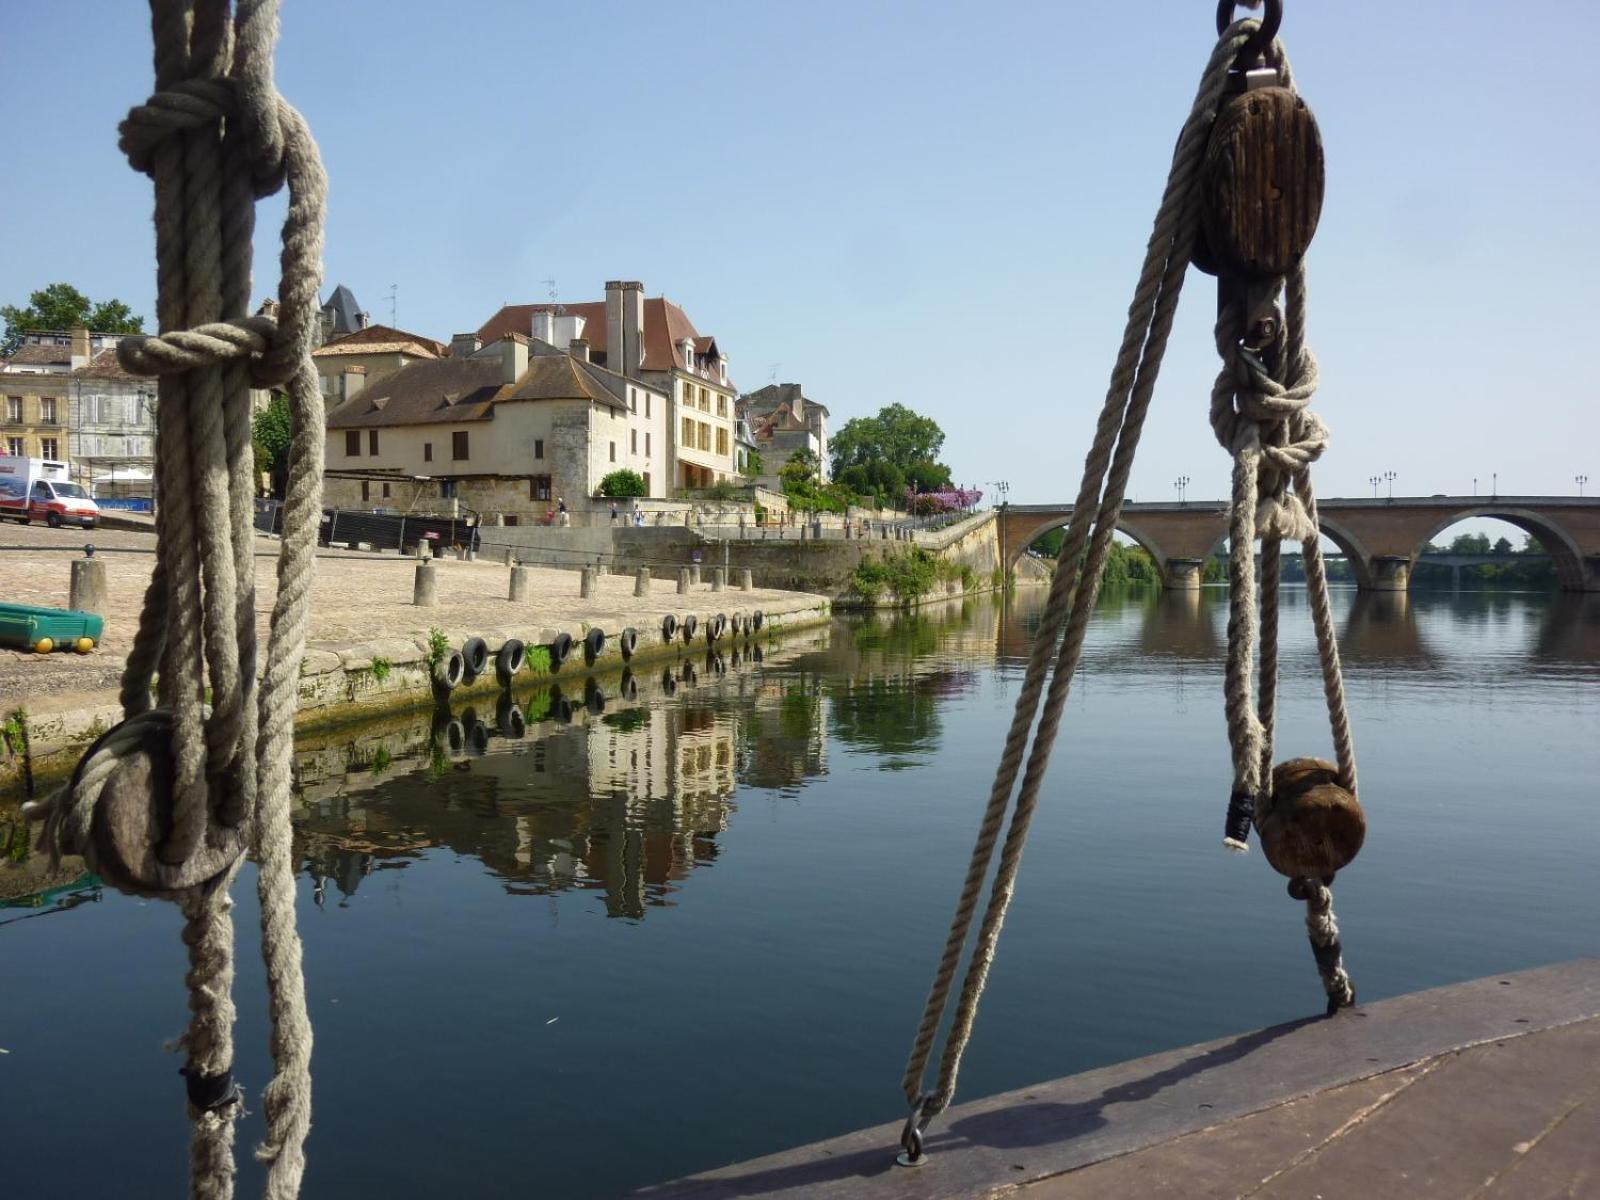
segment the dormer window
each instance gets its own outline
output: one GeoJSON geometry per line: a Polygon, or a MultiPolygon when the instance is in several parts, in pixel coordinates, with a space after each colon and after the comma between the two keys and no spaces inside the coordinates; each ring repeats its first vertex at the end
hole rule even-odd
{"type": "Polygon", "coordinates": [[[684,362],[686,369],[692,371],[696,369],[696,364],[694,346],[692,339],[686,338],[682,340],[681,345],[684,362]]]}

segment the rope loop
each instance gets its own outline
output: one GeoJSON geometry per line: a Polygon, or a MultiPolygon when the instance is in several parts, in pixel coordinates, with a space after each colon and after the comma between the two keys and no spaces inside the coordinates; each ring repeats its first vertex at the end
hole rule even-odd
{"type": "Polygon", "coordinates": [[[273,344],[277,330],[277,319],[265,315],[204,324],[192,330],[177,330],[151,336],[123,338],[117,347],[118,362],[131,373],[142,375],[175,375],[248,357],[264,355],[273,344]]]}

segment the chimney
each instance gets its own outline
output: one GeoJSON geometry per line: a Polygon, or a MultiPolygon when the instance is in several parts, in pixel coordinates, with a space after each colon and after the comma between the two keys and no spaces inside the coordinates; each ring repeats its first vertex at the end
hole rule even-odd
{"type": "Polygon", "coordinates": [[[636,377],[643,357],[642,337],[644,320],[643,283],[635,281],[607,281],[606,286],[606,364],[609,369],[630,377],[636,377]]]}
{"type": "Polygon", "coordinates": [[[590,349],[589,342],[582,338],[574,338],[569,341],[567,349],[571,356],[584,362],[590,362],[590,349]]]}
{"type": "Polygon", "coordinates": [[[531,334],[535,339],[555,345],[556,339],[554,329],[555,320],[553,312],[548,311],[537,311],[532,315],[531,334]]]}
{"type": "Polygon", "coordinates": [[[468,357],[477,352],[480,347],[480,341],[477,333],[457,333],[452,336],[450,351],[451,357],[468,357]]]}
{"type": "Polygon", "coordinates": [[[347,401],[357,395],[363,388],[366,381],[366,367],[357,365],[343,367],[341,375],[342,398],[347,401]]]}
{"type": "Polygon", "coordinates": [[[89,331],[84,326],[78,325],[71,329],[70,367],[74,370],[87,364],[91,357],[90,340],[89,331]]]}
{"type": "Polygon", "coordinates": [[[502,368],[502,381],[506,384],[513,384],[527,372],[529,358],[527,341],[517,335],[509,335],[500,341],[500,349],[502,368]]]}

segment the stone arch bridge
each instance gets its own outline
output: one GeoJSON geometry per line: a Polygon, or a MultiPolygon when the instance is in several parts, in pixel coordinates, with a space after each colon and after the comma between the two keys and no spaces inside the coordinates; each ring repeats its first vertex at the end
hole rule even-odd
{"type": "MultiPolygon", "coordinates": [[[[1409,587],[1411,571],[1425,545],[1447,527],[1466,519],[1484,517],[1501,519],[1536,537],[1551,556],[1563,590],[1600,592],[1600,497],[1442,496],[1386,499],[1323,499],[1318,502],[1321,531],[1346,555],[1362,590],[1403,591],[1409,587]]],[[[1153,556],[1167,589],[1199,588],[1204,561],[1219,550],[1227,535],[1227,507],[1224,501],[1125,503],[1118,528],[1153,556]]],[[[1071,520],[1071,505],[1007,505],[999,512],[1001,561],[1011,568],[1036,537],[1071,520]]]]}

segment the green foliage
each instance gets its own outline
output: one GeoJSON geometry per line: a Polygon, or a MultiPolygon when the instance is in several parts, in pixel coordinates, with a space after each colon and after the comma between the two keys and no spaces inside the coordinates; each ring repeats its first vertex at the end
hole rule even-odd
{"type": "Polygon", "coordinates": [[[794,482],[786,480],[783,489],[792,509],[804,511],[843,513],[855,499],[854,493],[840,483],[819,484],[814,482],[794,482]]]}
{"type": "Polygon", "coordinates": [[[430,627],[428,634],[428,646],[425,658],[425,662],[431,672],[448,654],[450,649],[448,639],[442,630],[436,627],[430,627]]]}
{"type": "Polygon", "coordinates": [[[938,579],[949,577],[950,572],[960,573],[960,568],[937,559],[923,549],[918,548],[902,554],[892,554],[880,560],[864,559],[854,570],[851,580],[853,589],[860,595],[874,603],[890,595],[900,603],[910,602],[926,594],[938,579]]]}
{"type": "Polygon", "coordinates": [[[72,285],[58,282],[31,293],[27,308],[10,305],[0,306],[0,316],[5,320],[5,332],[0,351],[9,355],[20,345],[23,331],[36,329],[67,330],[82,325],[94,332],[137,334],[143,332],[143,318],[134,314],[127,304],[115,299],[96,303],[72,285]]]}
{"type": "Polygon", "coordinates": [[[371,672],[376,681],[381,684],[387,679],[392,669],[392,661],[382,657],[372,659],[371,672]]]}
{"type": "Polygon", "coordinates": [[[27,749],[27,715],[24,709],[20,707],[13,710],[0,728],[0,739],[6,752],[10,754],[23,754],[27,749]]]}
{"type": "Polygon", "coordinates": [[[753,450],[748,452],[741,472],[745,477],[753,479],[760,476],[764,469],[763,459],[759,452],[753,450]]]}
{"type": "Polygon", "coordinates": [[[866,464],[854,464],[846,468],[836,477],[836,481],[848,488],[859,496],[870,500],[880,507],[889,507],[905,494],[907,483],[906,472],[899,466],[882,458],[866,464]]]}
{"type": "MultiPolygon", "coordinates": [[[[554,703],[556,693],[555,689],[547,689],[538,692],[529,698],[524,711],[525,720],[530,725],[547,720],[554,703]]],[[[546,651],[546,670],[548,670],[548,655],[546,651]]]]}
{"type": "Polygon", "coordinates": [[[820,464],[816,455],[809,450],[802,448],[791,453],[779,471],[779,478],[786,486],[791,483],[801,484],[815,482],[818,477],[820,464]]]}
{"type": "Polygon", "coordinates": [[[917,482],[926,491],[949,483],[949,470],[937,461],[946,436],[936,421],[895,402],[882,408],[876,416],[850,419],[835,433],[830,443],[834,475],[839,478],[853,465],[868,468],[878,462],[895,465],[906,478],[906,482],[917,482]]]}
{"type": "Polygon", "coordinates": [[[599,489],[601,496],[613,498],[647,497],[648,490],[641,475],[629,469],[623,468],[610,473],[601,480],[599,489]]]}
{"type": "Polygon", "coordinates": [[[608,714],[602,717],[602,723],[623,732],[633,732],[643,727],[647,720],[647,712],[645,708],[639,707],[608,714]]]}
{"type": "Polygon", "coordinates": [[[702,492],[705,498],[716,501],[731,501],[743,499],[745,495],[744,488],[737,484],[727,481],[720,481],[702,492]]]}
{"type": "Polygon", "coordinates": [[[375,777],[384,774],[391,764],[392,760],[390,752],[386,746],[380,745],[374,754],[370,766],[370,771],[375,777]]]}
{"type": "MultiPolygon", "coordinates": [[[[531,675],[546,675],[551,673],[552,665],[548,646],[526,646],[524,669],[531,675]]],[[[534,719],[530,714],[527,718],[530,722],[534,719]]]]}
{"type": "Polygon", "coordinates": [[[287,478],[288,458],[293,432],[289,404],[286,394],[276,391],[266,407],[254,415],[252,422],[252,438],[255,470],[258,475],[267,475],[273,480],[273,494],[281,495],[287,478]]]}

